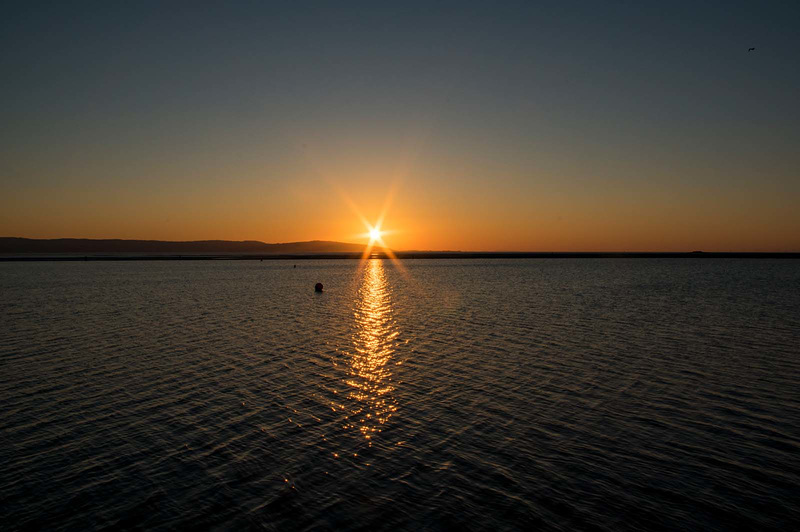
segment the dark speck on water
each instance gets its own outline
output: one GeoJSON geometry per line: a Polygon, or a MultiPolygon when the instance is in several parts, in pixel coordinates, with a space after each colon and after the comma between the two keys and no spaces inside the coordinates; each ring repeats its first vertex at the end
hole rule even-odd
{"type": "Polygon", "coordinates": [[[291,274],[280,261],[179,261],[0,263],[0,465],[0,521],[2,530],[185,529],[245,530],[798,530],[800,524],[800,264],[798,260],[697,259],[406,260],[402,271],[389,261],[310,261],[291,274]],[[335,289],[325,298],[308,297],[308,288],[321,279],[335,289]]]}

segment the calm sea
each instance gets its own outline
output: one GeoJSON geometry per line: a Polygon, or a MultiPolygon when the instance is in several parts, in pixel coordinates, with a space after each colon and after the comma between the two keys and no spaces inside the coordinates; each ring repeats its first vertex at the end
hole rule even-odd
{"type": "Polygon", "coordinates": [[[0,263],[0,527],[4,530],[148,529],[277,530],[796,530],[800,525],[800,260],[710,259],[525,259],[517,260],[408,260],[399,267],[388,261],[265,261],[0,263]],[[315,282],[325,283],[324,293],[313,293],[315,282]]]}

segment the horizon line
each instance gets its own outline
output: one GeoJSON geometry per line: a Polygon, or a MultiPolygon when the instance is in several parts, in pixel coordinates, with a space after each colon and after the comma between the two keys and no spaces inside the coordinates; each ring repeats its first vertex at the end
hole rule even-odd
{"type": "MultiPolygon", "coordinates": [[[[742,250],[733,251],[679,250],[610,250],[606,249],[596,250],[504,250],[422,249],[395,249],[388,246],[372,246],[377,249],[406,254],[414,253],[423,254],[427,253],[478,254],[539,254],[543,255],[560,254],[719,254],[799,254],[800,250],[772,250],[764,251],[742,250]]],[[[318,239],[278,242],[267,242],[260,240],[238,240],[216,239],[184,240],[170,240],[127,238],[102,238],[68,237],[37,238],[13,236],[0,236],[0,241],[17,240],[41,242],[66,241],[78,241],[101,242],[105,241],[174,244],[197,244],[217,242],[224,243],[245,244],[249,243],[270,246],[284,246],[319,243],[324,244],[334,244],[366,248],[370,244],[318,239]]],[[[241,251],[223,252],[209,252],[195,252],[209,254],[220,253],[229,254],[234,253],[251,255],[260,253],[258,251],[246,252],[241,251]]],[[[322,255],[337,254],[347,254],[347,251],[334,251],[330,252],[315,252],[322,255]]],[[[127,252],[95,250],[91,253],[125,253],[127,252]]],[[[65,254],[76,253],[68,251],[61,252],[55,251],[46,251],[41,253],[65,254]]],[[[0,250],[0,254],[8,255],[21,252],[7,251],[0,250]]],[[[290,253],[285,255],[294,255],[290,253]]]]}

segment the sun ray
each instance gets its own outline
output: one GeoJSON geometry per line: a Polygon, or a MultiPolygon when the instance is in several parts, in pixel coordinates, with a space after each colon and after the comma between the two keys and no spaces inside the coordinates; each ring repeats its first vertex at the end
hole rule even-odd
{"type": "Polygon", "coordinates": [[[341,198],[348,206],[352,212],[356,215],[365,227],[369,229],[370,225],[368,221],[358,208],[354,201],[339,187],[332,183],[330,184],[338,194],[341,198]]]}
{"type": "Polygon", "coordinates": [[[393,202],[395,194],[399,188],[400,184],[399,179],[395,179],[391,184],[382,208],[378,218],[375,225],[379,229],[382,227],[385,217],[389,210],[393,202]]]}

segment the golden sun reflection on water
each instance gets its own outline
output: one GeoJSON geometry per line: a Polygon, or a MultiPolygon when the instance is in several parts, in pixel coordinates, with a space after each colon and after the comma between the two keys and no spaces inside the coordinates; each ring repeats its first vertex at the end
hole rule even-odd
{"type": "Polygon", "coordinates": [[[351,389],[348,396],[353,402],[353,408],[349,414],[350,427],[358,429],[367,440],[371,440],[375,434],[381,432],[382,427],[397,410],[396,402],[392,394],[394,388],[391,381],[391,361],[394,350],[394,343],[399,333],[392,315],[391,289],[387,281],[383,261],[379,259],[370,259],[366,263],[354,311],[355,328],[352,339],[354,349],[349,362],[348,375],[346,382],[351,389]]]}

